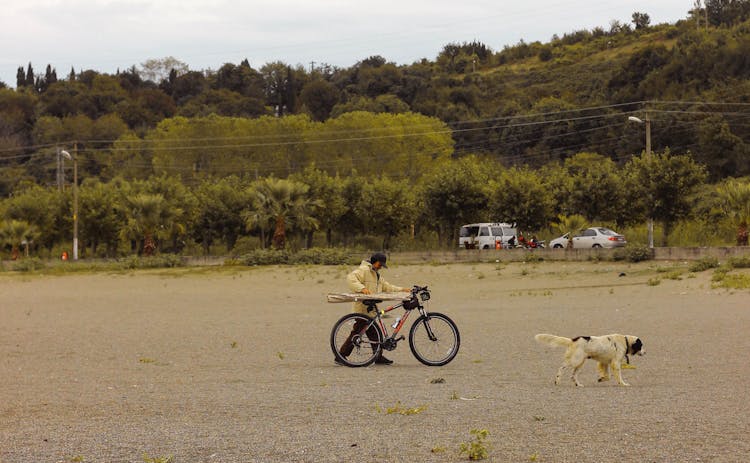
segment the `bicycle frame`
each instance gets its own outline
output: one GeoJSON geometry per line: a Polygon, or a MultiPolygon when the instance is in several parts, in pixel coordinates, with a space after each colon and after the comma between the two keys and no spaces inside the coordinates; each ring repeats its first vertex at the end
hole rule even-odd
{"type": "MultiPolygon", "coordinates": [[[[397,341],[404,338],[396,339],[396,337],[408,319],[412,311],[417,310],[421,316],[427,313],[421,300],[418,292],[413,294],[413,300],[415,297],[418,302],[418,306],[413,309],[408,310],[404,309],[404,312],[395,328],[393,328],[393,332],[390,336],[385,322],[384,324],[381,316],[396,309],[404,307],[404,301],[392,306],[382,309],[377,308],[377,303],[373,301],[371,308],[376,312],[375,316],[360,333],[365,333],[377,321],[385,338],[380,344],[384,345],[389,342],[397,341]]],[[[429,324],[425,321],[425,327],[430,339],[434,341],[436,338],[429,324]]]]}

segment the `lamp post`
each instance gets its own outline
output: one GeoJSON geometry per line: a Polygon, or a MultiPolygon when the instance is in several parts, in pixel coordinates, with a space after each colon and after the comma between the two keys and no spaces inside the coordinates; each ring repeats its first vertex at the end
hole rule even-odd
{"type": "Polygon", "coordinates": [[[73,156],[67,151],[64,150],[60,153],[66,158],[73,161],[74,168],[73,191],[74,198],[73,221],[74,225],[73,238],[73,260],[78,260],[78,195],[77,172],[77,156],[73,156]]]}
{"type": "MultiPolygon", "coordinates": [[[[645,121],[637,117],[633,116],[628,116],[628,121],[635,122],[641,124],[645,124],[646,131],[645,152],[646,159],[651,160],[651,121],[646,113],[645,121]]],[[[648,238],[649,248],[653,249],[654,245],[653,236],[653,219],[649,213],[648,224],[648,238]]]]}

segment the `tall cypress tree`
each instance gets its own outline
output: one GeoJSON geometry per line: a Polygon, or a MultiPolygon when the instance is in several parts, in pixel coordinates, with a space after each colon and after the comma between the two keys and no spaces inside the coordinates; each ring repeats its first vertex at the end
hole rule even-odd
{"type": "Polygon", "coordinates": [[[34,87],[35,84],[35,80],[33,68],[31,62],[30,62],[27,69],[26,73],[25,82],[25,86],[30,87],[34,87]]]}
{"type": "Polygon", "coordinates": [[[57,80],[56,70],[52,68],[50,64],[48,64],[45,73],[45,81],[47,86],[48,86],[56,82],[57,80]]]}
{"type": "Polygon", "coordinates": [[[21,88],[25,86],[26,78],[25,72],[22,66],[19,66],[17,71],[16,82],[16,88],[20,89],[21,88]]]}

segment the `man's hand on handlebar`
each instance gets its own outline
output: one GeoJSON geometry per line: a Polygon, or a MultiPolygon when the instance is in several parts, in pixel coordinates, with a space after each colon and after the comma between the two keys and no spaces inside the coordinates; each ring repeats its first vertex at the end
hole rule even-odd
{"type": "Polygon", "coordinates": [[[367,295],[371,294],[371,291],[369,289],[365,288],[363,288],[361,292],[363,294],[367,295]]]}

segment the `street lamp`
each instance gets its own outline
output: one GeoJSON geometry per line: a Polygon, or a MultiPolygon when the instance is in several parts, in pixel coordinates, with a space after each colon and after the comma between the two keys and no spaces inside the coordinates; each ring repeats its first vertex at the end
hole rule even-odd
{"type": "MultiPolygon", "coordinates": [[[[651,160],[651,122],[647,114],[644,120],[634,116],[629,116],[628,121],[637,123],[641,124],[645,124],[646,132],[646,138],[645,155],[647,159],[651,160]]],[[[649,213],[648,224],[648,238],[649,248],[653,249],[654,245],[653,236],[653,219],[649,213]]]]}
{"type": "Polygon", "coordinates": [[[74,199],[73,221],[74,225],[73,240],[73,259],[77,261],[78,259],[78,195],[77,172],[77,157],[62,149],[61,154],[66,158],[73,161],[74,169],[73,191],[74,199]]]}

